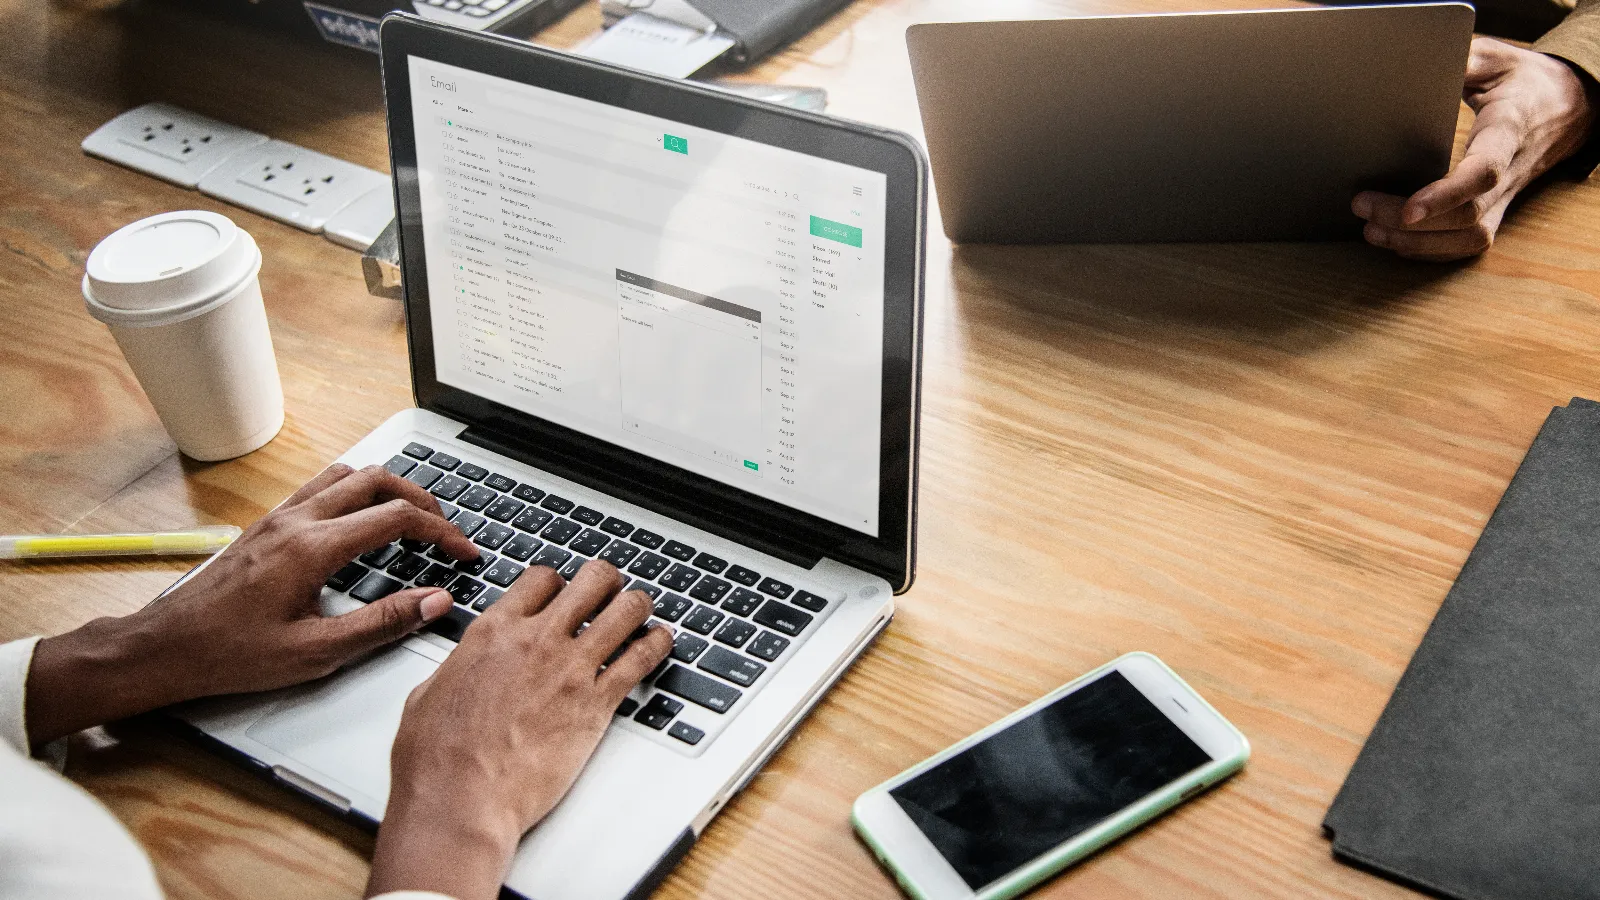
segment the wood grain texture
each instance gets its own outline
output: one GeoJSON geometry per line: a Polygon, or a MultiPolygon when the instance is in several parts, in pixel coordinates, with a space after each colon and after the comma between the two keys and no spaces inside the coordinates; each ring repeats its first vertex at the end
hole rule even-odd
{"type": "MultiPolygon", "coordinates": [[[[1256,752],[1243,775],[1039,890],[1039,898],[1398,898],[1410,892],[1332,862],[1319,820],[1549,407],[1596,390],[1600,340],[1600,197],[1594,184],[1555,181],[1515,211],[1492,252],[1465,266],[1419,266],[1355,245],[950,248],[934,222],[929,251],[919,576],[891,628],[708,832],[659,893],[663,898],[894,897],[897,893],[847,827],[848,804],[860,791],[1116,654],[1139,648],[1160,654],[1248,734],[1256,752]]],[[[299,37],[143,3],[112,12],[27,0],[0,3],[0,472],[0,530],[151,528],[198,521],[247,524],[410,399],[400,309],[364,293],[355,254],[317,238],[79,154],[76,144],[99,123],[134,104],[158,98],[380,169],[387,161],[375,60],[299,37]],[[255,235],[267,259],[261,276],[287,393],[288,425],[269,446],[241,460],[203,465],[179,459],[105,330],[85,315],[77,289],[87,252],[103,234],[144,215],[191,206],[225,212],[255,235]]],[[[358,897],[371,841],[298,801],[137,723],[81,744],[69,772],[134,829],[173,898],[358,897]]],[[[1199,9],[1203,0],[862,0],[741,79],[825,86],[833,113],[920,133],[902,33],[914,21],[1199,9]]],[[[183,571],[184,562],[18,565],[0,569],[0,639],[65,630],[95,616],[129,612],[183,571]]],[[[568,47],[599,27],[591,3],[537,37],[568,47]]]]}

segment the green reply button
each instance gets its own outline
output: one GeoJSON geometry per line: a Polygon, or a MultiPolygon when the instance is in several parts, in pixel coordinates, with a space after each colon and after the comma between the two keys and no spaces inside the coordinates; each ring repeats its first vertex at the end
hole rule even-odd
{"type": "Polygon", "coordinates": [[[751,460],[744,460],[743,462],[744,466],[752,470],[759,470],[759,465],[755,462],[751,460]]]}
{"type": "Polygon", "coordinates": [[[863,232],[860,228],[814,216],[810,216],[810,234],[859,248],[862,247],[863,232]]]}
{"type": "Polygon", "coordinates": [[[686,138],[667,134],[663,134],[663,145],[665,149],[669,151],[687,155],[688,151],[688,144],[686,138]]]}

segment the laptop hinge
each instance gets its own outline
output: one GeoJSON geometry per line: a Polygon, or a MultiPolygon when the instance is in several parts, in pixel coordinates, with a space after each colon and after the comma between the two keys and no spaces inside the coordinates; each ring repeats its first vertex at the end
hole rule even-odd
{"type": "Polygon", "coordinates": [[[764,553],[810,571],[825,555],[797,545],[794,536],[761,529],[727,527],[727,516],[709,505],[699,505],[680,497],[667,498],[642,483],[596,465],[586,463],[543,446],[536,451],[530,446],[504,434],[475,425],[458,434],[459,440],[508,457],[526,465],[543,470],[764,553]]]}

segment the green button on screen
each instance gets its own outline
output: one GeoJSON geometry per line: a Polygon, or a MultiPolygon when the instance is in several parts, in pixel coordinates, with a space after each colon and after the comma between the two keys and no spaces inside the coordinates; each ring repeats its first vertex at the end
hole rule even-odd
{"type": "Polygon", "coordinates": [[[752,470],[759,470],[759,466],[756,462],[749,460],[744,460],[744,466],[752,470]]]}
{"type": "Polygon", "coordinates": [[[663,145],[665,149],[669,151],[687,155],[688,151],[688,143],[686,138],[681,137],[668,134],[664,134],[663,139],[663,145]]]}
{"type": "Polygon", "coordinates": [[[858,248],[862,247],[863,232],[860,228],[814,216],[810,216],[810,234],[816,236],[842,243],[858,248]]]}

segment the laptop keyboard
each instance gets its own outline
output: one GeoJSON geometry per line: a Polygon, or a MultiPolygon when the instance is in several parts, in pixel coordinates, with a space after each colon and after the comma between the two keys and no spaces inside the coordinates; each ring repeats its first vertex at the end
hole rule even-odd
{"type": "Polygon", "coordinates": [[[368,603],[410,586],[446,588],[456,605],[426,630],[455,642],[478,615],[494,604],[529,566],[549,566],[569,581],[589,558],[606,560],[630,577],[626,589],[642,591],[654,599],[653,619],[672,624],[676,630],[673,654],[618,709],[615,715],[691,748],[704,745],[708,731],[720,732],[739,703],[791,653],[830,605],[823,597],[677,540],[414,441],[383,467],[431,492],[439,501],[445,517],[480,548],[479,559],[462,563],[438,548],[407,539],[368,551],[336,572],[326,586],[368,603]]]}

